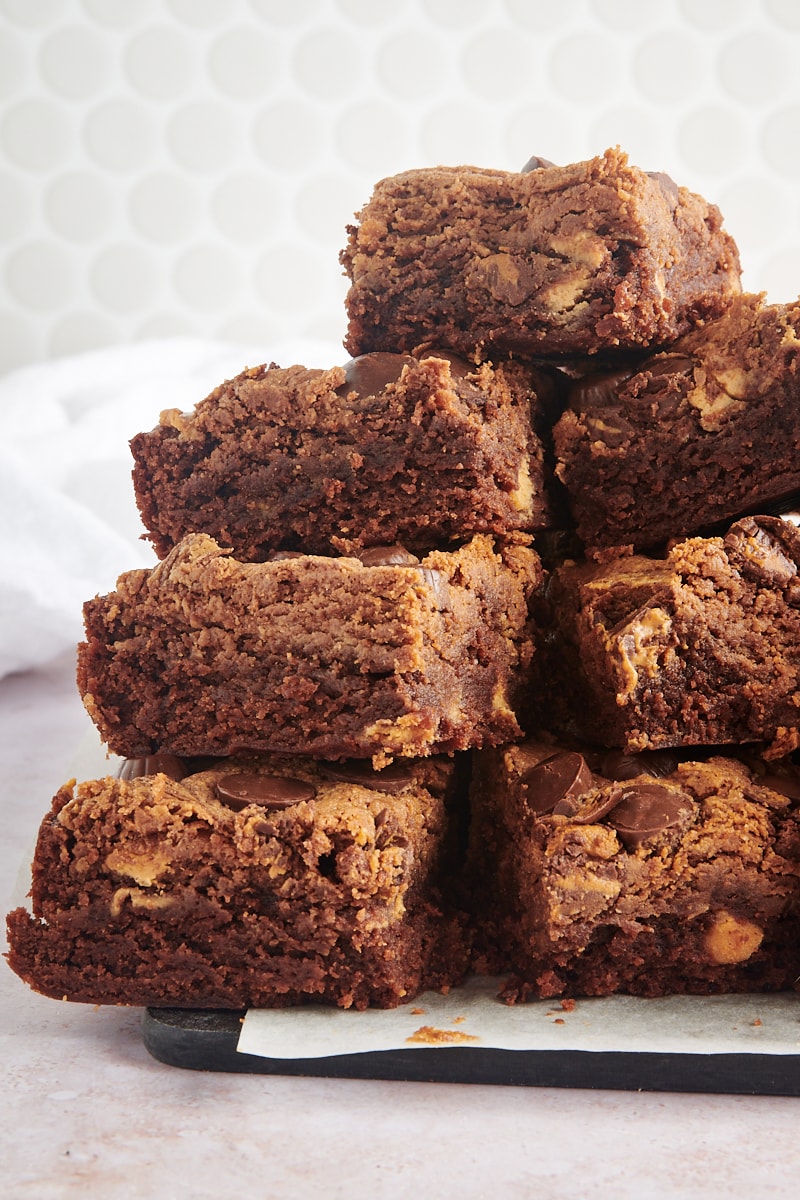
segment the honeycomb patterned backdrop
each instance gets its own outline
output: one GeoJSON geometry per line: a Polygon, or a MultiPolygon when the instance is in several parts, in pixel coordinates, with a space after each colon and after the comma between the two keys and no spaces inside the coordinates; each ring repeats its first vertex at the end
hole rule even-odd
{"type": "Polygon", "coordinates": [[[560,163],[585,158],[619,143],[639,167],[664,171],[719,204],[743,254],[745,286],[784,301],[800,293],[800,2],[796,0],[0,0],[0,289],[0,370],[104,346],[180,334],[265,347],[297,338],[342,341],[345,284],[338,261],[346,226],[380,177],[409,167],[458,162],[518,169],[533,152],[560,163]]]}

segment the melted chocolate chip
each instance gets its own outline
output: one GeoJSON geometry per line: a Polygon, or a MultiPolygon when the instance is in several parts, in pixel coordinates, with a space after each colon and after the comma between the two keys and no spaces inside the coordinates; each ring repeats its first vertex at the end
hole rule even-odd
{"type": "Polygon", "coordinates": [[[520,782],[526,788],[528,803],[532,811],[538,815],[544,815],[552,812],[560,805],[568,807],[573,811],[577,806],[578,798],[592,786],[593,780],[592,774],[583,756],[572,751],[560,752],[545,759],[526,771],[521,777],[520,782]]]}
{"type": "Polygon", "coordinates": [[[729,556],[743,574],[769,587],[786,587],[798,573],[797,560],[800,555],[800,533],[792,523],[782,521],[779,517],[760,516],[743,518],[733,524],[723,540],[729,556]]]}
{"type": "Polygon", "coordinates": [[[768,774],[756,777],[754,781],[760,786],[766,787],[792,800],[800,801],[800,778],[789,775],[768,774]]]}
{"type": "Polygon", "coordinates": [[[165,775],[176,782],[181,780],[191,773],[186,764],[182,759],[174,755],[166,753],[157,754],[125,760],[118,772],[118,778],[128,780],[160,773],[165,775]]]}
{"type": "Polygon", "coordinates": [[[449,363],[451,376],[455,379],[459,378],[463,378],[473,373],[475,369],[474,365],[461,357],[449,351],[437,349],[427,349],[421,356],[421,360],[432,358],[441,359],[445,360],[449,363]]]}
{"type": "Polygon", "coordinates": [[[620,800],[611,813],[609,822],[616,830],[626,849],[633,850],[650,838],[680,823],[693,811],[694,803],[689,795],[657,783],[640,783],[625,789],[620,800]]]}
{"type": "Polygon", "coordinates": [[[671,354],[664,354],[650,360],[642,366],[641,371],[655,377],[659,377],[664,375],[679,374],[687,375],[695,369],[695,360],[687,355],[671,354]]]}
{"type": "Polygon", "coordinates": [[[638,372],[636,368],[625,368],[610,372],[590,374],[573,383],[569,391],[569,407],[576,412],[590,412],[596,409],[601,409],[617,402],[617,393],[620,386],[638,372]]]}
{"type": "Polygon", "coordinates": [[[384,352],[371,352],[350,360],[345,366],[345,383],[336,390],[338,395],[345,397],[354,392],[361,398],[377,395],[389,384],[396,382],[399,378],[405,365],[416,361],[409,355],[384,352]]]}
{"type": "Polygon", "coordinates": [[[597,823],[620,803],[625,793],[621,787],[611,787],[598,792],[589,799],[580,801],[563,800],[558,803],[553,811],[555,815],[568,817],[574,824],[585,825],[597,823]]]}
{"type": "Polygon", "coordinates": [[[663,777],[670,775],[677,767],[680,761],[677,753],[671,750],[661,750],[645,751],[638,754],[630,754],[621,750],[613,750],[606,754],[602,760],[600,771],[603,776],[611,780],[620,781],[628,780],[642,774],[663,777]]]}
{"type": "Polygon", "coordinates": [[[281,776],[242,773],[228,775],[218,780],[216,784],[217,797],[233,811],[240,811],[249,805],[255,805],[269,809],[284,809],[300,802],[312,799],[316,791],[314,785],[307,781],[281,776]]]}
{"type": "Polygon", "coordinates": [[[547,168],[554,167],[555,163],[542,157],[534,155],[530,157],[522,168],[520,173],[528,173],[537,170],[547,168]]]}
{"type": "Polygon", "coordinates": [[[358,558],[364,566],[419,566],[419,559],[399,544],[392,545],[376,546],[355,550],[352,555],[358,558]]]}
{"type": "Polygon", "coordinates": [[[442,604],[442,600],[444,583],[444,577],[440,571],[419,564],[418,569],[423,580],[434,592],[437,603],[442,604]]]}
{"type": "Polygon", "coordinates": [[[401,791],[414,782],[414,771],[412,763],[396,761],[379,771],[374,770],[368,760],[348,760],[338,763],[326,763],[320,767],[324,774],[333,780],[355,784],[379,791],[393,794],[401,791]]]}

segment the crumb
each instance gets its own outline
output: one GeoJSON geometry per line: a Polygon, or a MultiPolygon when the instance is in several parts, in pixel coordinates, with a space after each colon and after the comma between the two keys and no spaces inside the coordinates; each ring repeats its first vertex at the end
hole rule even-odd
{"type": "Polygon", "coordinates": [[[558,1018],[558,1017],[554,1019],[553,1023],[555,1024],[564,1025],[565,1023],[564,1019],[562,1018],[558,1018]]]}
{"type": "Polygon", "coordinates": [[[750,1023],[752,1027],[761,1027],[763,1023],[760,1018],[756,1018],[750,1023]]]}
{"type": "Polygon", "coordinates": [[[459,1024],[465,1022],[466,1018],[465,1016],[458,1016],[452,1020],[452,1024],[459,1024]]]}
{"type": "Polygon", "coordinates": [[[423,1043],[433,1045],[440,1045],[452,1043],[477,1042],[479,1038],[461,1031],[443,1030],[430,1026],[422,1026],[405,1040],[410,1043],[423,1043]]]}
{"type": "Polygon", "coordinates": [[[565,998],[560,1000],[560,1006],[563,1011],[572,1012],[576,1006],[576,1001],[572,998],[565,998]]]}
{"type": "Polygon", "coordinates": [[[412,1015],[425,1015],[425,1010],[420,1007],[413,1007],[410,1011],[412,1015]]]}

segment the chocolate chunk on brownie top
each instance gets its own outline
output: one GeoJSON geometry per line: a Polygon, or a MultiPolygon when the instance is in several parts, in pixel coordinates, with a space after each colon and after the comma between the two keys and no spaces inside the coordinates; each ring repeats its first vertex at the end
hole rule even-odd
{"type": "Polygon", "coordinates": [[[107,778],[61,789],[42,825],[33,862],[32,914],[22,907],[9,914],[9,965],[36,990],[51,996],[90,1003],[205,1008],[274,1007],[318,999],[348,1007],[392,1007],[426,988],[453,985],[463,977],[468,952],[462,922],[441,891],[443,872],[453,869],[452,826],[458,812],[453,761],[398,762],[380,774],[360,764],[330,768],[296,756],[241,756],[199,771],[177,759],[143,764],[123,778],[107,778]]]}
{"type": "Polygon", "coordinates": [[[670,746],[768,741],[784,753],[800,744],[800,580],[800,531],[788,520],[768,516],[744,518],[731,526],[725,537],[690,538],[676,544],[664,560],[637,555],[599,563],[566,564],[550,577],[532,697],[539,723],[612,746],[638,750],[670,746]]]}
{"type": "Polygon", "coordinates": [[[399,547],[363,551],[365,560],[288,554],[266,563],[240,563],[206,535],[190,535],[155,569],[130,572],[119,579],[116,591],[85,605],[86,640],[79,648],[78,684],[85,704],[112,751],[130,757],[161,751],[183,754],[226,754],[242,748],[307,753],[319,758],[417,756],[504,742],[520,734],[514,709],[532,652],[527,600],[541,577],[538,556],[523,542],[497,543],[482,534],[452,552],[433,552],[420,560],[399,547]]]}
{"type": "Polygon", "coordinates": [[[800,488],[800,374],[800,304],[765,305],[761,296],[748,294],[734,299],[726,314],[637,365],[606,374],[589,376],[573,384],[568,407],[554,429],[558,474],[565,485],[580,536],[588,548],[630,544],[639,549],[757,510],[800,488]]]}
{"type": "Polygon", "coordinates": [[[533,355],[596,353],[611,348],[632,348],[669,343],[702,320],[720,315],[740,289],[738,252],[723,227],[719,209],[660,174],[651,175],[631,165],[620,150],[609,150],[603,156],[565,167],[544,166],[530,171],[510,172],[463,166],[413,170],[381,181],[350,231],[342,262],[349,277],[347,350],[354,355],[375,350],[409,351],[422,344],[442,344],[467,355],[499,351],[533,355]]]}
{"type": "Polygon", "coordinates": [[[474,759],[470,869],[483,966],[513,974],[504,992],[509,1001],[530,996],[633,994],[647,996],[769,990],[789,988],[797,974],[799,938],[800,839],[795,778],[787,789],[780,774],[756,774],[729,756],[658,764],[654,775],[646,753],[615,777],[601,755],[534,740],[511,747],[479,752],[474,759]]]}
{"type": "MultiPolygon", "coordinates": [[[[411,548],[431,549],[478,532],[497,534],[536,529],[548,523],[542,446],[533,428],[541,419],[535,371],[513,364],[476,366],[442,351],[423,359],[397,354],[371,354],[329,371],[261,366],[246,371],[217,389],[191,413],[165,411],[157,428],[132,438],[135,491],[142,518],[160,557],[190,532],[205,532],[246,560],[261,560],[274,549],[291,548],[314,553],[401,541],[411,548]]],[[[549,386],[540,373],[540,388],[549,386]]]]}

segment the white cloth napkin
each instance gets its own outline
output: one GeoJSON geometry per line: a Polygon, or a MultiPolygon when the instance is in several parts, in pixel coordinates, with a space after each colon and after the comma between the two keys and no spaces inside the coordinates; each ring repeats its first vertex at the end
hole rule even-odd
{"type": "Polygon", "coordinates": [[[82,636],[82,603],[111,588],[121,572],[156,562],[146,541],[133,496],[128,440],[137,432],[154,427],[163,408],[190,409],[220,383],[247,367],[271,360],[285,367],[297,362],[310,367],[330,367],[347,359],[339,345],[301,340],[265,348],[178,338],[119,346],[17,369],[0,380],[0,676],[34,666],[73,646],[82,636]]]}

